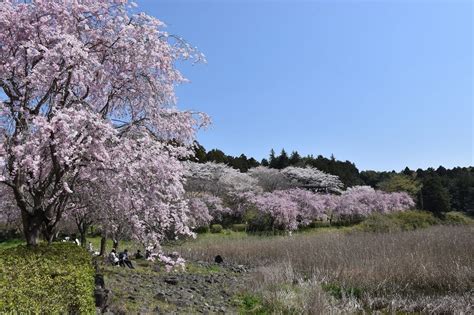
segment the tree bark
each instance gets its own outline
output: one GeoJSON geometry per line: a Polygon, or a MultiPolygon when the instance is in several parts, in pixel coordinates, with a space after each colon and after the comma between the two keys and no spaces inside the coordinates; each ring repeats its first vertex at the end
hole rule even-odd
{"type": "Polygon", "coordinates": [[[86,232],[84,231],[80,231],[80,238],[81,246],[84,248],[86,248],[86,241],[87,243],[86,236],[86,232]]]}
{"type": "Polygon", "coordinates": [[[102,236],[100,246],[100,251],[99,256],[103,256],[105,255],[106,247],[106,241],[107,239],[106,234],[102,236]]]}
{"type": "Polygon", "coordinates": [[[86,234],[89,226],[85,221],[80,222],[77,224],[78,230],[80,234],[80,242],[82,247],[86,248],[86,234]]]}
{"type": "Polygon", "coordinates": [[[38,242],[42,231],[43,219],[41,213],[36,211],[31,214],[25,211],[22,211],[22,215],[23,229],[26,241],[28,246],[34,246],[38,245],[38,242]]]}
{"type": "Polygon", "coordinates": [[[54,240],[56,236],[57,232],[55,227],[51,226],[47,226],[43,228],[43,233],[44,239],[48,242],[49,246],[54,240]]]}

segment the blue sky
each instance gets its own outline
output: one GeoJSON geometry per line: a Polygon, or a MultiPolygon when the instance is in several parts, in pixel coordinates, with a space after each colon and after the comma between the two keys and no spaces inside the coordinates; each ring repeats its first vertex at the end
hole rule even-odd
{"type": "Polygon", "coordinates": [[[260,159],[266,157],[272,147],[278,152],[284,147],[288,151],[297,150],[303,155],[309,154],[329,156],[333,153],[337,159],[354,161],[359,169],[400,170],[409,165],[411,169],[443,166],[448,167],[473,165],[473,102],[473,68],[473,1],[260,1],[138,0],[138,9],[159,18],[168,25],[167,31],[182,36],[206,55],[208,64],[179,66],[191,83],[178,87],[179,107],[203,111],[212,116],[213,126],[199,135],[199,140],[207,149],[218,148],[231,155],[245,154],[260,159]]]}

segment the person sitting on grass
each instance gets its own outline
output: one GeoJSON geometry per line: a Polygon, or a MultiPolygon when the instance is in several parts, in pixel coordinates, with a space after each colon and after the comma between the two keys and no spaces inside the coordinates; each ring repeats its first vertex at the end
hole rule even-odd
{"type": "Polygon", "coordinates": [[[139,251],[139,248],[135,254],[135,259],[141,259],[145,257],[142,255],[140,249],[139,251]]]}
{"type": "Polygon", "coordinates": [[[119,265],[119,259],[116,254],[116,250],[114,249],[112,249],[108,257],[109,262],[113,265],[115,266],[119,265]]]}
{"type": "Polygon", "coordinates": [[[128,256],[128,250],[126,249],[125,248],[124,252],[119,253],[119,260],[120,266],[125,267],[125,265],[129,267],[130,269],[134,269],[134,267],[128,256]]]}

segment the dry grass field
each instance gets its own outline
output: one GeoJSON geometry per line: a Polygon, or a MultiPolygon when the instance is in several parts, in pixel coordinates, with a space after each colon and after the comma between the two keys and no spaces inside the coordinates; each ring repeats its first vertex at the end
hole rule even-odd
{"type": "Polygon", "coordinates": [[[426,229],[391,233],[335,232],[312,234],[301,234],[283,237],[210,238],[193,243],[187,243],[179,250],[190,260],[212,260],[217,253],[232,262],[252,266],[254,274],[249,290],[259,298],[255,303],[254,313],[306,313],[311,314],[334,312],[374,311],[373,310],[433,313],[470,313],[474,311],[474,226],[436,226],[426,229]]]}

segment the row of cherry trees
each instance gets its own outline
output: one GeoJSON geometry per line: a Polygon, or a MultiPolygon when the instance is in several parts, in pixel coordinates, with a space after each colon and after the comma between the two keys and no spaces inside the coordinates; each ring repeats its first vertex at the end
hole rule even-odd
{"type": "Polygon", "coordinates": [[[374,213],[387,213],[406,210],[415,206],[412,198],[404,192],[390,193],[375,190],[368,186],[357,186],[343,190],[343,186],[337,177],[310,167],[303,168],[295,167],[290,167],[280,170],[263,167],[252,168],[245,174],[224,164],[208,163],[203,164],[186,162],[186,182],[185,187],[189,202],[193,227],[206,225],[212,222],[222,222],[223,217],[232,218],[236,221],[254,220],[267,227],[288,230],[294,230],[318,220],[327,221],[360,219],[374,213]]]}

